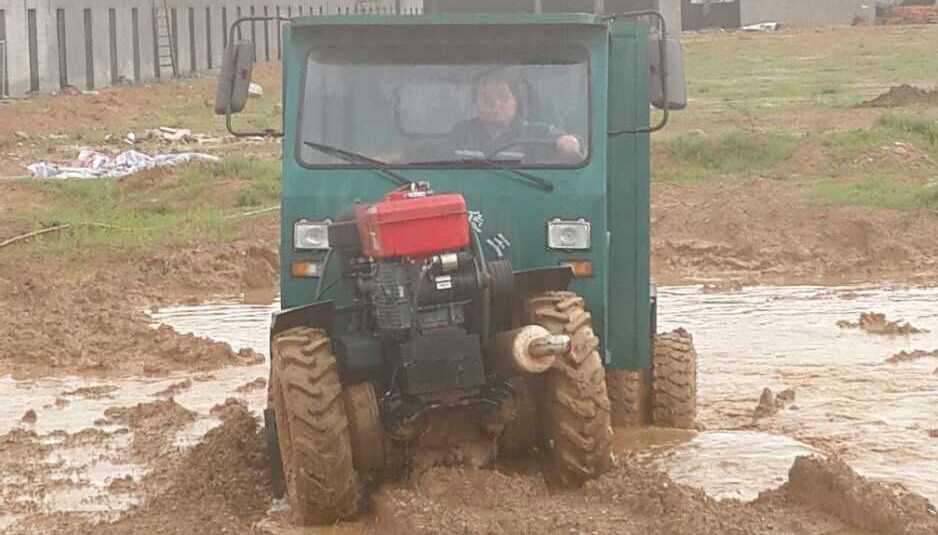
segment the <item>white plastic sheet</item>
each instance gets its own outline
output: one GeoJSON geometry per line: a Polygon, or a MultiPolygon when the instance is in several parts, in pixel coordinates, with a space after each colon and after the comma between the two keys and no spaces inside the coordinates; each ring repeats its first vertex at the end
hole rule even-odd
{"type": "Polygon", "coordinates": [[[88,148],[84,148],[79,151],[79,156],[74,165],[61,165],[45,162],[39,162],[26,167],[37,178],[78,179],[109,177],[120,177],[132,174],[150,168],[178,164],[194,160],[214,162],[220,161],[219,157],[207,154],[191,152],[170,154],[160,154],[152,156],[133,150],[126,151],[114,157],[88,148]]]}

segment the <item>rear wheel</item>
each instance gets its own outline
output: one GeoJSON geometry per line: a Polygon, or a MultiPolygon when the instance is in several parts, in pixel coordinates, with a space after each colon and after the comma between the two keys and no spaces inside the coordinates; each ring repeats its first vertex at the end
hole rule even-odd
{"type": "Polygon", "coordinates": [[[272,379],[271,396],[276,415],[276,427],[288,497],[294,522],[300,524],[328,524],[353,515],[358,508],[361,495],[361,484],[353,463],[348,420],[331,343],[325,331],[306,327],[297,327],[276,335],[271,342],[272,379]]]}
{"type": "Polygon", "coordinates": [[[559,358],[551,369],[545,372],[543,393],[539,397],[544,436],[558,477],[563,484],[576,487],[588,480],[599,476],[610,468],[612,461],[611,450],[613,433],[610,423],[610,405],[606,389],[604,368],[598,352],[599,342],[591,327],[591,315],[585,309],[584,300],[572,292],[544,292],[529,298],[526,303],[527,319],[553,333],[563,333],[572,336],[572,350],[559,358]]]}
{"type": "Polygon", "coordinates": [[[651,380],[649,370],[606,370],[606,378],[607,390],[611,406],[611,416],[612,424],[618,427],[637,427],[650,424],[652,419],[651,380]]]}
{"type": "Polygon", "coordinates": [[[697,357],[691,334],[682,328],[668,333],[657,334],[654,339],[652,361],[652,407],[654,423],[659,426],[689,429],[694,427],[696,415],[697,381],[697,357]]]}

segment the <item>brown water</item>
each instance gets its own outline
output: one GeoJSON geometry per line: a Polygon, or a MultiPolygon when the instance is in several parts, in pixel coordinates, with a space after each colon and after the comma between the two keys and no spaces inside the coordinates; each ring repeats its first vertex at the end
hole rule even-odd
{"type": "MultiPolygon", "coordinates": [[[[894,288],[764,287],[727,294],[707,294],[694,287],[659,288],[660,329],[682,326],[693,333],[700,358],[699,377],[700,420],[708,430],[699,434],[657,429],[618,433],[618,451],[639,455],[667,470],[675,480],[700,487],[715,497],[752,499],[762,490],[780,485],[796,455],[839,453],[861,473],[903,483],[938,503],[938,439],[930,438],[926,430],[938,427],[938,358],[886,365],[883,360],[902,349],[938,350],[938,289],[894,288]],[[861,312],[874,310],[936,332],[904,337],[882,337],[836,327],[837,320],[856,320],[861,312]],[[797,400],[777,415],[753,424],[751,415],[763,388],[796,388],[797,400]]],[[[0,434],[22,425],[51,441],[50,433],[59,429],[71,434],[94,426],[106,408],[156,400],[154,394],[186,378],[193,379],[193,387],[175,396],[176,403],[199,414],[199,419],[176,434],[174,443],[183,446],[195,443],[218,422],[208,411],[228,397],[241,398],[259,415],[266,397],[265,388],[238,394],[237,387],[268,374],[267,365],[221,369],[206,381],[184,374],[159,379],[97,380],[73,377],[27,381],[0,378],[0,434]],[[54,401],[75,388],[106,385],[116,387],[105,399],[70,397],[68,406],[57,408],[54,401]],[[27,409],[35,409],[39,418],[34,425],[21,424],[19,419],[27,409]]],[[[138,496],[107,493],[106,484],[127,474],[138,480],[148,468],[113,460],[108,453],[125,447],[119,434],[101,449],[58,448],[42,463],[62,463],[62,475],[82,483],[43,496],[41,511],[117,512],[140,500],[138,496]]],[[[279,306],[224,302],[208,305],[167,308],[151,314],[155,322],[165,322],[176,329],[266,353],[270,314],[279,306]]],[[[29,482],[4,474],[2,485],[29,493],[29,482]]],[[[0,530],[16,518],[0,515],[0,530]]]]}
{"type": "MultiPolygon", "coordinates": [[[[883,363],[887,358],[901,350],[938,350],[938,288],[826,287],[757,287],[731,294],[705,294],[695,287],[664,288],[659,291],[659,329],[682,326],[693,333],[699,356],[699,385],[700,421],[710,430],[747,428],[792,437],[825,453],[838,453],[861,474],[901,482],[938,504],[938,439],[929,437],[928,430],[938,428],[938,359],[930,358],[897,364],[883,363]],[[873,310],[884,313],[892,320],[902,320],[933,332],[908,336],[878,336],[836,327],[837,320],[856,320],[862,312],[873,310]],[[751,415],[764,386],[778,392],[788,387],[797,390],[794,405],[753,425],[751,415]]],[[[709,448],[692,442],[683,447],[693,450],[694,455],[674,455],[673,475],[710,479],[709,472],[719,470],[710,461],[729,462],[763,448],[754,436],[740,434],[730,437],[720,434],[709,448]]],[[[771,451],[787,452],[790,448],[780,447],[771,451]]]]}

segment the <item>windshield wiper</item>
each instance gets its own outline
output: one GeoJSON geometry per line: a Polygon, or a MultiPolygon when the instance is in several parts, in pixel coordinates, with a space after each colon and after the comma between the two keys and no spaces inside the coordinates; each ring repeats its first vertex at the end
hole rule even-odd
{"type": "Polygon", "coordinates": [[[380,172],[384,176],[397,185],[402,186],[414,183],[402,175],[387,168],[388,163],[365,155],[330,145],[304,140],[302,143],[311,148],[328,155],[333,156],[351,163],[356,163],[356,162],[372,164],[374,167],[369,168],[380,172]]]}
{"type": "Polygon", "coordinates": [[[512,167],[509,165],[520,163],[520,160],[513,160],[482,158],[458,158],[454,159],[408,162],[407,166],[441,166],[445,165],[462,166],[469,166],[477,164],[482,164],[486,169],[496,171],[500,170],[510,172],[519,177],[524,179],[536,187],[548,192],[553,191],[554,187],[553,183],[548,180],[518,169],[512,167]]]}

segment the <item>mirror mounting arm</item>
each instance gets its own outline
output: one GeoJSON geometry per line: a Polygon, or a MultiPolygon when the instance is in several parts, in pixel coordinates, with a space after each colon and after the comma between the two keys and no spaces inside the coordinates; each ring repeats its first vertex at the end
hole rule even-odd
{"type": "Polygon", "coordinates": [[[659,76],[661,81],[663,101],[664,105],[662,109],[662,117],[658,124],[648,127],[638,129],[613,131],[608,132],[609,136],[613,137],[625,134],[633,134],[652,133],[663,129],[668,123],[670,116],[670,108],[668,98],[668,88],[667,81],[668,77],[667,44],[666,40],[667,36],[665,17],[659,11],[653,10],[638,11],[612,14],[605,19],[612,21],[618,18],[634,18],[642,16],[651,16],[656,18],[658,22],[658,31],[660,32],[659,47],[659,55],[661,59],[661,67],[659,70],[659,76]]]}
{"type": "MultiPolygon", "coordinates": [[[[227,131],[235,137],[283,137],[284,132],[269,128],[261,131],[239,131],[234,129],[232,118],[233,114],[230,101],[225,111],[225,122],[227,131]]],[[[241,24],[245,22],[264,22],[268,21],[291,22],[292,18],[277,16],[255,17],[242,17],[234,21],[229,30],[228,43],[234,43],[241,24]]],[[[230,83],[229,94],[234,91],[235,79],[233,76],[230,83]]],[[[282,38],[279,34],[276,38],[280,39],[282,38]]]]}

